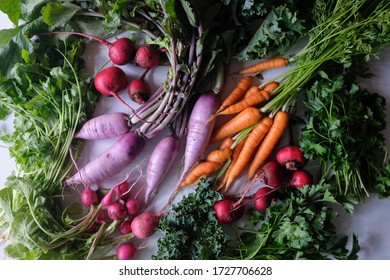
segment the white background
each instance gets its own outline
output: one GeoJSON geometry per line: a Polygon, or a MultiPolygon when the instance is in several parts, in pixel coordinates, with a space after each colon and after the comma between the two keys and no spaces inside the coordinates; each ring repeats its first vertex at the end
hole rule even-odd
{"type": "MultiPolygon", "coordinates": [[[[359,205],[352,216],[342,212],[336,222],[340,234],[349,234],[354,233],[358,234],[361,249],[359,253],[359,259],[390,259],[390,240],[388,237],[390,230],[390,199],[379,200],[375,197],[369,197],[364,205],[359,205]]],[[[382,94],[390,99],[390,50],[381,56],[380,60],[372,61],[372,70],[376,76],[368,81],[362,81],[362,85],[372,91],[382,94]]],[[[158,211],[165,201],[172,187],[177,179],[180,168],[180,160],[169,174],[156,198],[151,210],[158,211]]],[[[103,64],[101,57],[105,57],[106,53],[106,48],[94,43],[89,46],[89,50],[85,58],[89,63],[89,70],[92,73],[96,72],[103,64]]],[[[0,143],[0,160],[1,164],[0,173],[0,188],[4,186],[7,176],[16,168],[14,162],[10,158],[5,144],[0,143]]],[[[99,140],[99,142],[88,142],[82,156],[86,162],[97,155],[117,139],[111,139],[107,140],[99,140]]],[[[99,103],[95,113],[97,115],[106,112],[111,112],[125,110],[125,108],[120,105],[112,98],[102,98],[99,103]]],[[[147,241],[138,242],[145,246],[147,247],[139,252],[138,259],[148,259],[154,248],[155,241],[159,237],[157,233],[154,237],[147,241]]],[[[158,68],[147,76],[151,79],[152,87],[155,88],[165,79],[165,68],[158,68]]],[[[158,137],[148,142],[143,153],[141,154],[136,163],[144,164],[153,147],[160,138],[158,137]]],[[[131,66],[125,66],[121,68],[124,69],[130,79],[138,76],[142,71],[131,66]]],[[[0,131],[12,132],[12,118],[4,122],[0,122],[0,131]]],[[[0,14],[0,29],[10,28],[12,25],[4,14],[0,14]]],[[[104,183],[102,187],[109,187],[115,182],[123,178],[125,172],[120,174],[112,180],[104,183]]],[[[390,148],[390,126],[385,132],[388,150],[390,148]]],[[[233,77],[229,77],[225,91],[237,80],[233,77]]],[[[4,247],[4,243],[0,240],[0,259],[5,259],[3,251],[4,247]]],[[[387,108],[390,115],[390,101],[388,101],[387,108]]],[[[389,124],[390,116],[387,117],[387,121],[389,124]]],[[[274,73],[272,71],[269,74],[271,77],[274,73]]],[[[78,164],[82,165],[83,161],[78,164]]],[[[163,132],[161,136],[165,136],[163,132]]]]}

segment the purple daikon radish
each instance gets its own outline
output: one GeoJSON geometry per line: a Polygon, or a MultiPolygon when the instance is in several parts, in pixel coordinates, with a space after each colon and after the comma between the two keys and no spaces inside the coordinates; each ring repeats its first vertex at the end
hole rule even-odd
{"type": "Polygon", "coordinates": [[[176,159],[179,152],[180,147],[180,143],[179,139],[175,136],[171,135],[172,136],[167,136],[161,139],[154,149],[151,155],[147,166],[146,183],[145,205],[147,205],[152,195],[156,190],[169,171],[172,165],[176,159]]]}
{"type": "Polygon", "coordinates": [[[114,176],[120,172],[130,164],[142,151],[145,145],[145,141],[143,137],[136,132],[130,131],[117,140],[111,147],[87,164],[74,175],[65,181],[65,185],[72,185],[83,184],[87,185],[99,183],[114,176]]]}
{"type": "Polygon", "coordinates": [[[92,140],[103,139],[111,138],[123,135],[129,131],[130,127],[128,121],[128,114],[120,112],[115,112],[113,113],[109,113],[97,116],[87,121],[81,128],[73,137],[76,138],[88,140],[92,140]]]}
{"type": "Polygon", "coordinates": [[[219,96],[211,92],[208,92],[201,95],[196,102],[190,116],[188,123],[188,129],[185,148],[183,168],[181,174],[178,184],[179,185],[188,173],[195,165],[199,160],[205,151],[209,142],[212,133],[215,125],[216,119],[211,117],[218,109],[220,105],[220,101],[219,96]]]}

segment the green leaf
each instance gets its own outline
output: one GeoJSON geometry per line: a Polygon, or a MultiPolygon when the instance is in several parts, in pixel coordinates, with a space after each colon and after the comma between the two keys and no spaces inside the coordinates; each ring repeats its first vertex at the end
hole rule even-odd
{"type": "Polygon", "coordinates": [[[196,27],[197,25],[197,20],[194,12],[193,9],[188,1],[182,0],[180,1],[185,12],[187,16],[189,22],[191,26],[196,27]]]}
{"type": "Polygon", "coordinates": [[[10,42],[10,40],[17,35],[18,35],[22,28],[22,26],[17,26],[17,27],[9,29],[6,29],[0,30],[0,48],[2,48],[6,46],[6,44],[10,42]]]}
{"type": "Polygon", "coordinates": [[[54,2],[43,7],[41,11],[43,20],[47,25],[57,27],[63,26],[69,22],[73,17],[80,9],[80,7],[69,3],[65,3],[61,4],[56,2],[54,2]]]}
{"type": "Polygon", "coordinates": [[[21,13],[21,10],[20,1],[10,0],[1,0],[0,3],[0,11],[1,11],[8,15],[8,16],[12,23],[13,23],[17,26],[19,22],[19,18],[21,13]]]}

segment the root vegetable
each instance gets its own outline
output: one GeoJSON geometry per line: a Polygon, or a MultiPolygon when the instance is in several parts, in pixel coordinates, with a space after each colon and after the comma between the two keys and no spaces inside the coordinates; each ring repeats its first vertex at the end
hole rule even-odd
{"type": "Polygon", "coordinates": [[[111,138],[123,135],[129,131],[130,127],[128,121],[128,114],[118,112],[101,115],[88,120],[74,136],[74,138],[89,140],[93,140],[111,138]]]}
{"type": "Polygon", "coordinates": [[[254,200],[253,201],[255,209],[260,212],[264,212],[265,211],[269,204],[270,198],[270,194],[272,191],[272,189],[268,187],[260,187],[256,192],[254,196],[254,200]]]}
{"type": "Polygon", "coordinates": [[[132,232],[137,238],[142,239],[148,238],[154,234],[158,225],[162,214],[158,214],[150,212],[145,212],[136,216],[133,220],[131,226],[132,232]]]}
{"type": "Polygon", "coordinates": [[[119,225],[119,232],[123,235],[128,234],[132,232],[131,229],[131,221],[129,220],[124,220],[126,221],[122,221],[119,225]]]}
{"type": "Polygon", "coordinates": [[[81,195],[81,199],[82,203],[86,206],[90,206],[98,203],[98,197],[97,192],[88,187],[87,187],[82,191],[81,195]]]}
{"type": "Polygon", "coordinates": [[[130,260],[134,259],[136,254],[138,250],[133,244],[128,242],[129,243],[123,243],[119,245],[116,252],[116,256],[117,260],[130,260]]]}
{"type": "Polygon", "coordinates": [[[125,206],[129,215],[135,215],[139,213],[141,209],[141,205],[139,201],[136,199],[130,199],[126,201],[125,206]]]}
{"type": "Polygon", "coordinates": [[[148,83],[143,79],[135,79],[130,82],[128,89],[128,93],[131,100],[138,104],[143,104],[148,100],[151,95],[151,89],[148,83]]]}
{"type": "Polygon", "coordinates": [[[290,184],[295,187],[297,188],[306,186],[311,184],[313,180],[312,176],[308,171],[301,169],[302,170],[298,170],[294,171],[291,177],[290,184]]]}
{"type": "Polygon", "coordinates": [[[220,200],[215,203],[213,208],[215,212],[215,214],[219,222],[225,224],[233,223],[242,217],[245,209],[243,204],[239,203],[239,204],[235,203],[232,198],[225,198],[220,200]]]}
{"type": "Polygon", "coordinates": [[[144,44],[137,48],[134,59],[135,64],[142,68],[146,69],[150,69],[153,68],[159,64],[161,52],[160,50],[157,46],[150,44],[144,44]]]}
{"type": "Polygon", "coordinates": [[[75,174],[65,181],[65,185],[75,185],[83,183],[83,184],[88,185],[99,183],[107,179],[112,177],[120,172],[132,162],[142,151],[145,145],[145,140],[136,132],[131,131],[127,133],[114,143],[111,147],[96,158],[87,164],[75,174]]]}
{"type": "Polygon", "coordinates": [[[285,178],[286,172],[285,173],[285,168],[277,162],[275,161],[268,161],[268,162],[264,164],[264,166],[260,169],[259,174],[259,180],[269,186],[274,187],[281,185],[285,178]]]}
{"type": "Polygon", "coordinates": [[[110,218],[114,220],[119,220],[123,219],[126,215],[127,213],[126,208],[123,204],[118,201],[116,201],[107,206],[107,213],[110,218]]]}
{"type": "Polygon", "coordinates": [[[296,170],[300,169],[305,166],[307,160],[304,156],[303,152],[302,151],[298,146],[294,145],[290,145],[282,148],[278,150],[276,154],[276,159],[278,163],[286,167],[287,170],[296,170]]]}

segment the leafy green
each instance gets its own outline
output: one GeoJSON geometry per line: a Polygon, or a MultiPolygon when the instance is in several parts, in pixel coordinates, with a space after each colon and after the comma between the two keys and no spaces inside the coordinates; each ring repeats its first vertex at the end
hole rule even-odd
{"type": "Polygon", "coordinates": [[[72,18],[80,9],[81,8],[76,5],[70,4],[71,3],[66,3],[62,4],[54,2],[55,3],[52,3],[48,4],[41,9],[42,17],[43,20],[47,25],[57,27],[63,26],[69,22],[72,18]]]}
{"type": "Polygon", "coordinates": [[[296,189],[283,189],[279,190],[275,201],[271,203],[265,212],[253,211],[242,229],[239,229],[240,234],[238,244],[230,249],[224,257],[230,259],[265,259],[269,260],[280,259],[288,260],[297,259],[356,259],[359,248],[356,237],[353,235],[353,241],[352,248],[348,249],[348,237],[339,238],[332,220],[339,214],[328,204],[333,204],[336,200],[331,194],[329,190],[331,186],[323,180],[316,185],[312,185],[296,189]]]}
{"type": "Polygon", "coordinates": [[[1,11],[8,15],[8,16],[12,23],[16,25],[16,27],[19,23],[19,19],[21,12],[21,8],[20,3],[19,1],[7,0],[2,0],[0,3],[0,11],[1,11]]]}
{"type": "Polygon", "coordinates": [[[363,197],[373,192],[388,197],[390,184],[377,189],[377,180],[381,175],[387,155],[384,136],[382,132],[386,125],[386,108],[385,99],[381,96],[361,88],[354,77],[347,71],[339,73],[334,67],[331,72],[320,71],[315,81],[305,93],[306,99],[304,103],[307,108],[306,114],[307,120],[301,132],[299,143],[307,158],[321,161],[321,177],[333,180],[336,187],[335,193],[353,200],[362,201],[363,197]]]}
{"type": "Polygon", "coordinates": [[[158,229],[164,236],[157,241],[158,251],[151,258],[156,259],[218,259],[224,250],[230,238],[224,231],[216,218],[213,209],[213,204],[223,196],[218,192],[213,190],[212,186],[203,179],[193,192],[189,194],[176,204],[172,206],[172,208],[161,220],[158,229]]]}

